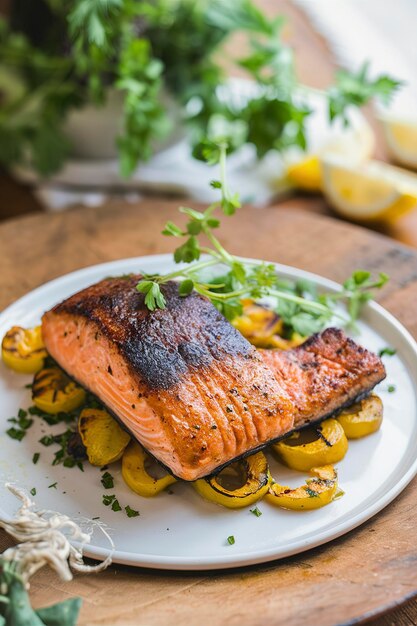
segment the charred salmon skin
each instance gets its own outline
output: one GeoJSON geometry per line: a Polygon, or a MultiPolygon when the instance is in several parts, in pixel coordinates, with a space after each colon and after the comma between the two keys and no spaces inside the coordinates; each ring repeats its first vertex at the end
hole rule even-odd
{"type": "Polygon", "coordinates": [[[47,351],[68,374],[97,396],[141,444],[176,476],[189,481],[208,475],[232,460],[264,446],[309,421],[319,420],[369,391],[384,377],[384,368],[379,358],[358,346],[338,330],[330,329],[291,352],[257,351],[217,310],[210,301],[194,292],[186,297],[179,296],[177,283],[171,282],[161,287],[167,302],[166,309],[150,312],[144,302],[144,296],[135,289],[139,276],[106,279],[75,294],[45,314],[42,321],[42,332],[47,351]],[[303,396],[312,393],[318,394],[317,398],[303,396]]]}

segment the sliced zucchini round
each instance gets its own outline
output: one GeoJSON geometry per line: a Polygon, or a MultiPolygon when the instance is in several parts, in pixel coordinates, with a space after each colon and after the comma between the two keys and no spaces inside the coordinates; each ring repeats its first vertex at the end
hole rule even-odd
{"type": "Polygon", "coordinates": [[[338,421],[334,419],[327,419],[314,429],[309,429],[300,433],[295,433],[289,437],[273,445],[273,448],[282,462],[292,469],[300,471],[308,471],[312,468],[335,463],[343,459],[348,449],[348,442],[344,430],[338,421]],[[306,437],[314,440],[301,443],[306,437]]]}
{"type": "Polygon", "coordinates": [[[358,402],[344,410],[337,418],[344,430],[345,434],[348,439],[356,439],[364,437],[377,431],[381,425],[383,417],[383,403],[379,396],[375,395],[371,395],[358,402]]]}
{"type": "Polygon", "coordinates": [[[169,486],[177,481],[172,475],[165,473],[161,476],[153,476],[150,472],[150,468],[152,460],[139,443],[132,440],[123,455],[122,462],[122,475],[125,482],[134,492],[144,497],[151,497],[155,496],[169,486]]]}
{"type": "Polygon", "coordinates": [[[211,477],[198,480],[193,483],[195,490],[205,499],[229,508],[241,508],[251,505],[260,499],[267,493],[271,478],[267,460],[265,456],[261,451],[255,454],[231,464],[216,475],[211,477]]]}
{"type": "Polygon", "coordinates": [[[47,353],[44,345],[40,326],[28,330],[18,326],[13,326],[6,334],[3,339],[1,347],[2,355],[2,359],[6,366],[16,372],[24,374],[33,374],[42,369],[47,353]]]}
{"type": "Polygon", "coordinates": [[[32,398],[35,405],[40,409],[46,413],[55,414],[62,412],[70,412],[81,406],[86,401],[86,392],[82,387],[72,380],[57,366],[41,369],[35,376],[32,385],[32,398]]]}
{"type": "Polygon", "coordinates": [[[322,507],[333,501],[338,494],[338,486],[337,473],[335,469],[331,464],[326,466],[310,469],[315,478],[306,480],[306,484],[294,489],[274,483],[272,483],[267,494],[265,499],[275,506],[292,510],[314,510],[322,507]]]}

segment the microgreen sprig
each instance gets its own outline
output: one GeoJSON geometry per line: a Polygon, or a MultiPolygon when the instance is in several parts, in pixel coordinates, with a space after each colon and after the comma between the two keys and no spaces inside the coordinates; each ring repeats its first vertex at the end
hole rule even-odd
{"type": "Polygon", "coordinates": [[[335,294],[316,294],[314,289],[303,281],[293,284],[282,280],[278,275],[274,264],[263,262],[256,263],[233,255],[226,250],[214,233],[221,223],[215,215],[216,211],[228,216],[233,215],[240,206],[238,194],[231,194],[227,184],[226,165],[227,145],[225,141],[213,142],[205,141],[202,149],[208,164],[220,164],[220,178],[211,182],[212,187],[220,191],[220,199],[212,203],[203,211],[181,206],[178,210],[189,218],[183,229],[171,221],[167,222],[162,232],[166,236],[186,240],[174,250],[174,262],[186,264],[179,269],[164,275],[145,275],[137,285],[137,290],[145,295],[145,304],[150,311],[166,308],[166,300],[161,286],[172,280],[179,280],[179,294],[185,298],[194,290],[206,297],[230,320],[242,312],[241,299],[246,298],[257,300],[267,298],[275,300],[275,308],[289,331],[294,331],[306,336],[322,329],[334,316],[353,326],[363,304],[371,298],[374,290],[383,286],[389,277],[381,273],[376,281],[368,271],[358,270],[344,283],[342,291],[335,294]],[[203,271],[214,266],[222,266],[226,268],[224,276],[206,281],[203,271]],[[343,315],[334,307],[339,300],[346,300],[349,318],[343,315]],[[202,235],[210,242],[208,246],[199,240],[202,235]]]}

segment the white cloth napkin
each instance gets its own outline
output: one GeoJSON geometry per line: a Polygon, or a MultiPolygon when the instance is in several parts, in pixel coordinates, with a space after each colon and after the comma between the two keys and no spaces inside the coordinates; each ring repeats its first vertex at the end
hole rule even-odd
{"type": "Polygon", "coordinates": [[[365,60],[370,60],[372,74],[389,74],[398,79],[405,81],[406,85],[396,95],[390,107],[393,113],[407,117],[417,115],[417,53],[416,48],[417,0],[293,0],[309,16],[313,25],[325,38],[340,65],[351,70],[357,70],[365,60]]]}

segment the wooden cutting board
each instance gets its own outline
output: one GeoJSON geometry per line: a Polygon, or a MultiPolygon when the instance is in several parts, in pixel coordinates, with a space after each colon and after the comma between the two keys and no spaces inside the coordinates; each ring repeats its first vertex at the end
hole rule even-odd
{"type": "MultiPolygon", "coordinates": [[[[415,480],[389,507],[365,524],[336,541],[298,556],[260,566],[223,572],[181,574],[142,570],[116,565],[99,575],[77,576],[72,583],[62,583],[52,572],[45,570],[34,577],[30,591],[34,605],[39,607],[77,594],[84,599],[79,626],[232,626],[240,624],[247,626],[274,624],[320,626],[354,623],[384,612],[417,593],[417,484],[415,480]]],[[[30,216],[0,224],[0,309],[47,280],[88,265],[125,257],[172,251],[173,241],[158,234],[166,220],[176,218],[176,203],[149,199],[137,205],[116,203],[97,209],[76,209],[63,214],[30,216]]],[[[379,300],[417,337],[417,253],[369,231],[297,210],[271,208],[260,211],[244,208],[235,219],[225,219],[220,235],[227,248],[237,254],[286,263],[341,281],[357,268],[387,272],[392,278],[379,300]]],[[[0,537],[0,551],[10,544],[4,533],[0,537]]],[[[397,621],[384,623],[411,624],[403,614],[397,621]]]]}

